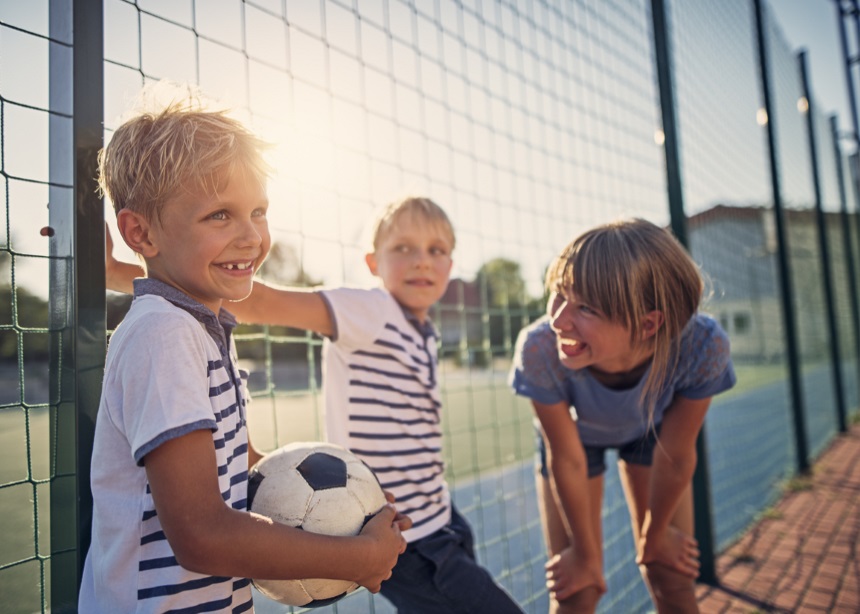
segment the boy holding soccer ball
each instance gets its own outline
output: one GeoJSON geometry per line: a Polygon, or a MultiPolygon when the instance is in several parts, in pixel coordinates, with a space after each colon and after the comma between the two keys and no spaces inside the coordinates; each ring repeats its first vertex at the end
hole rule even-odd
{"type": "Polygon", "coordinates": [[[410,524],[386,505],[356,537],[328,537],[281,525],[247,511],[248,468],[261,457],[248,440],[246,421],[247,392],[238,368],[231,332],[236,321],[222,306],[224,302],[241,300],[251,292],[254,275],[271,247],[267,224],[266,167],[261,156],[262,142],[225,114],[188,101],[134,117],[119,127],[100,157],[100,185],[115,207],[120,235],[145,263],[146,277],[135,281],[132,307],[110,342],[95,436],[91,475],[94,509],[92,541],[83,572],[79,611],[93,613],[185,611],[252,612],[250,579],[334,578],[357,582],[375,592],[389,575],[406,543],[400,532],[410,524]]]}
{"type": "MultiPolygon", "coordinates": [[[[437,333],[428,316],[430,308],[442,297],[448,285],[455,239],[452,224],[442,209],[428,198],[408,198],[386,207],[374,226],[372,248],[365,259],[371,273],[381,279],[382,288],[369,289],[342,288],[314,291],[279,288],[256,282],[250,298],[230,306],[242,321],[287,326],[315,331],[325,336],[323,385],[327,439],[350,449],[373,469],[385,489],[394,494],[399,510],[413,519],[413,527],[403,534],[409,543],[388,580],[382,583],[381,593],[402,612],[410,614],[467,613],[508,614],[522,611],[474,557],[472,530],[452,504],[444,476],[440,419],[441,401],[438,378],[437,333]]],[[[128,285],[128,272],[110,256],[108,260],[108,286],[122,291],[128,285]]]]}

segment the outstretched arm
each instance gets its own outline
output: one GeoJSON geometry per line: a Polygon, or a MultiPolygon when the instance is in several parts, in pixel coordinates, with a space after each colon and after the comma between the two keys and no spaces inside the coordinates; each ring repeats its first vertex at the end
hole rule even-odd
{"type": "Polygon", "coordinates": [[[563,600],[590,586],[596,586],[601,593],[607,591],[602,569],[601,546],[596,527],[592,527],[591,498],[589,493],[586,456],[577,427],[565,402],[547,405],[532,401],[535,411],[540,422],[547,448],[547,463],[550,468],[554,495],[570,539],[570,547],[553,557],[547,566],[550,588],[557,600],[563,600]]]}
{"type": "Polygon", "coordinates": [[[690,485],[697,461],[696,441],[712,398],[693,399],[677,396],[665,413],[652,464],[648,510],[642,527],[642,541],[637,562],[643,564],[658,562],[694,578],[698,575],[698,549],[695,539],[671,524],[672,519],[686,490],[690,485]]]}
{"type": "MultiPolygon", "coordinates": [[[[286,326],[316,332],[329,337],[334,333],[334,326],[327,306],[318,292],[309,289],[278,287],[255,281],[250,296],[241,301],[227,303],[227,308],[240,322],[248,324],[264,324],[286,326]]],[[[133,279],[146,276],[145,270],[139,265],[118,261],[113,254],[113,241],[110,233],[106,225],[106,287],[111,290],[131,294],[133,290],[133,279]]]]}
{"type": "Polygon", "coordinates": [[[144,277],[146,273],[143,267],[137,264],[128,263],[117,260],[114,256],[113,251],[113,239],[107,224],[105,224],[105,261],[106,287],[111,290],[128,294],[133,294],[133,279],[140,277],[144,277]]]}

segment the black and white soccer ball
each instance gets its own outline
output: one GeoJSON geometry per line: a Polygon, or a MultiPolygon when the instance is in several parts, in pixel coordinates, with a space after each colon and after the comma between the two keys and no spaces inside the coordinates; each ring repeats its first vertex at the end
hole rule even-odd
{"type": "MultiPolygon", "coordinates": [[[[266,455],[250,470],[248,488],[248,506],[251,511],[268,517],[275,521],[311,532],[341,536],[357,535],[363,527],[386,503],[383,491],[375,475],[370,468],[347,449],[333,444],[314,442],[296,442],[284,446],[266,455]]],[[[358,584],[349,581],[326,579],[304,579],[300,580],[252,580],[257,589],[269,598],[288,605],[308,607],[320,607],[333,603],[358,588],[358,584]]]]}

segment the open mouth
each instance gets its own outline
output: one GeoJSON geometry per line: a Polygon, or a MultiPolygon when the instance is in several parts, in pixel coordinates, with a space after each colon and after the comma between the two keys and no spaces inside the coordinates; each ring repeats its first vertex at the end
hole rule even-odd
{"type": "Polygon", "coordinates": [[[229,271],[245,271],[253,268],[254,261],[250,260],[252,261],[238,262],[217,264],[218,267],[229,271]]]}
{"type": "Polygon", "coordinates": [[[566,357],[576,357],[583,353],[587,347],[587,343],[572,339],[559,339],[559,346],[560,350],[566,357]]]}

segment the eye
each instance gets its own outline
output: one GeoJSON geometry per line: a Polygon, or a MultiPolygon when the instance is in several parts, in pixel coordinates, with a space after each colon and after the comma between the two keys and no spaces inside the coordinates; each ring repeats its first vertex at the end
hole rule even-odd
{"type": "Polygon", "coordinates": [[[580,304],[579,306],[579,310],[583,313],[587,315],[599,315],[599,312],[589,306],[584,304],[580,304]]]}
{"type": "Polygon", "coordinates": [[[209,215],[209,219],[218,221],[222,221],[227,219],[227,215],[226,211],[221,210],[216,212],[209,215]]]}
{"type": "Polygon", "coordinates": [[[430,248],[431,255],[438,256],[448,256],[448,250],[443,247],[434,246],[430,248]]]}
{"type": "Polygon", "coordinates": [[[410,253],[411,249],[410,246],[403,244],[399,244],[394,247],[394,251],[397,253],[402,254],[406,254],[410,253]]]}
{"type": "Polygon", "coordinates": [[[267,213],[267,209],[265,208],[257,208],[259,209],[255,209],[252,213],[252,217],[266,217],[267,213]]]}

